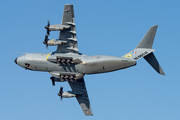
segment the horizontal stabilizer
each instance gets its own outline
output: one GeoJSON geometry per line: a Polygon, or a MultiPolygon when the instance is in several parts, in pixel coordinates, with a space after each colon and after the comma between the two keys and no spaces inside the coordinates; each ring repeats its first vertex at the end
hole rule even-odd
{"type": "Polygon", "coordinates": [[[160,74],[165,75],[165,74],[157,60],[153,53],[150,53],[150,54],[144,57],[144,58],[156,71],[160,74]]]}

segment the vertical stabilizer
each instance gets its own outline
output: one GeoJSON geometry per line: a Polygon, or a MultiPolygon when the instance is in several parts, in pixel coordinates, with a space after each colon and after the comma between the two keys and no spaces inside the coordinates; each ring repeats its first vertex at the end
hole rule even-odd
{"type": "Polygon", "coordinates": [[[156,32],[158,25],[154,25],[156,26],[152,26],[145,35],[141,41],[136,48],[150,48],[151,49],[153,44],[156,32]]]}

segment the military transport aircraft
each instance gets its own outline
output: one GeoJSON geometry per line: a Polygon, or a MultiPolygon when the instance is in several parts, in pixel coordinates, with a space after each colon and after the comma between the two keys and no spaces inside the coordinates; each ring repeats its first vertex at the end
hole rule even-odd
{"type": "Polygon", "coordinates": [[[136,61],[140,59],[140,58],[144,58],[159,74],[165,75],[156,58],[153,53],[155,51],[152,47],[155,35],[157,29],[157,25],[151,27],[137,46],[136,48],[121,57],[118,57],[102,55],[90,56],[79,53],[78,50],[75,23],[74,16],[74,12],[73,5],[65,5],[61,24],[50,25],[50,21],[45,27],[47,31],[47,35],[46,35],[43,43],[47,46],[57,46],[57,50],[54,52],[45,54],[43,53],[25,53],[25,55],[20,56],[15,59],[15,63],[24,68],[29,70],[38,71],[43,71],[48,72],[53,76],[50,78],[52,81],[52,85],[55,85],[55,82],[62,82],[67,81],[71,87],[72,91],[68,91],[64,92],[61,86],[58,94],[62,100],[64,98],[76,97],[76,98],[80,105],[85,115],[90,116],[88,115],[93,115],[92,112],[84,80],[84,75],[102,73],[123,69],[136,65],[136,61]],[[50,31],[60,31],[59,39],[53,39],[51,40],[47,38],[50,34],[50,31]]]}

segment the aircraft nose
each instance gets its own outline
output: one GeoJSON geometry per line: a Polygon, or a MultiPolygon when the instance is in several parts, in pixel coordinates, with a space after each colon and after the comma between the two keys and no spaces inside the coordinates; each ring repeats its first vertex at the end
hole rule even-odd
{"type": "Polygon", "coordinates": [[[14,61],[17,65],[17,57],[14,61]]]}

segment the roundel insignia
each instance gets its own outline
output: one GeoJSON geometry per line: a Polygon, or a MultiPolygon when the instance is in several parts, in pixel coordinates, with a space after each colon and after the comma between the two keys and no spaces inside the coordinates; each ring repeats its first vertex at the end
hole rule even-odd
{"type": "Polygon", "coordinates": [[[126,58],[130,58],[131,56],[131,54],[126,54],[125,56],[126,58]]]}
{"type": "Polygon", "coordinates": [[[134,54],[138,53],[136,51],[132,51],[133,55],[134,54]]]}

